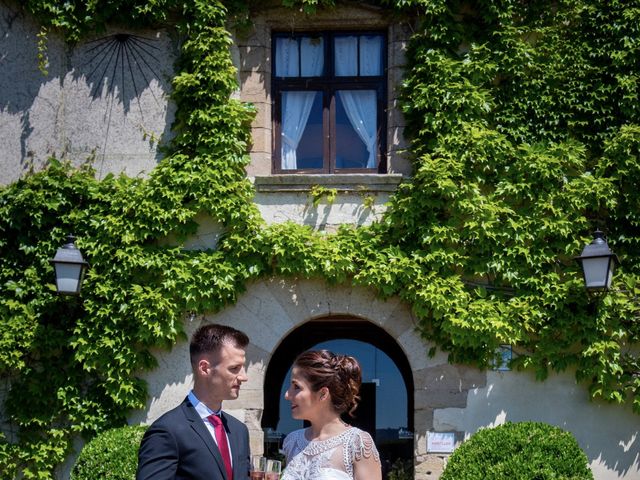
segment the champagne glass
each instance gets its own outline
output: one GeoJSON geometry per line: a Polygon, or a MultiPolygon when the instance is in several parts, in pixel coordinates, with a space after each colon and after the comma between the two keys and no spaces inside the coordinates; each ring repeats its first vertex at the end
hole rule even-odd
{"type": "Polygon", "coordinates": [[[250,477],[251,480],[264,480],[267,461],[266,457],[257,455],[253,455],[252,458],[250,477]]]}
{"type": "Polygon", "coordinates": [[[278,480],[280,476],[281,470],[281,461],[272,459],[267,459],[266,467],[266,471],[265,475],[264,480],[278,480]]]}

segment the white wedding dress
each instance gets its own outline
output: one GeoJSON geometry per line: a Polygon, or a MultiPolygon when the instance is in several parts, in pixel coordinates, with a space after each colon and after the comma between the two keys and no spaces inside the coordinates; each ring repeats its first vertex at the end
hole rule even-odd
{"type": "Polygon", "coordinates": [[[363,458],[369,458],[372,454],[379,463],[379,454],[371,437],[368,433],[354,427],[349,427],[343,433],[322,441],[308,441],[305,436],[305,429],[297,430],[287,435],[283,443],[283,447],[287,460],[287,465],[280,480],[354,480],[354,463],[363,458]]]}

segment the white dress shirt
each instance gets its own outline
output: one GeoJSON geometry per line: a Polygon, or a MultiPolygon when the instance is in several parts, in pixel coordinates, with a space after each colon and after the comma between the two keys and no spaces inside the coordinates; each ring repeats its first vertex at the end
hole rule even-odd
{"type": "MultiPolygon", "coordinates": [[[[220,415],[222,410],[214,411],[202,402],[200,402],[191,389],[188,395],[189,400],[195,408],[198,414],[199,414],[211,436],[216,444],[218,446],[214,428],[208,418],[211,414],[220,415]]],[[[227,437],[227,444],[229,452],[229,456],[233,466],[233,459],[230,442],[227,433],[223,428],[225,434],[227,437]]]]}

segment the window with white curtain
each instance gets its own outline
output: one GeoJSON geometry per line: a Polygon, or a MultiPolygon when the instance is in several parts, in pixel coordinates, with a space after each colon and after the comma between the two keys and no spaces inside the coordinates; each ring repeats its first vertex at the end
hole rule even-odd
{"type": "Polygon", "coordinates": [[[272,81],[274,93],[274,173],[298,172],[315,173],[385,172],[384,143],[385,67],[386,43],[384,34],[377,32],[323,32],[319,33],[274,33],[273,38],[274,63],[272,81]]]}

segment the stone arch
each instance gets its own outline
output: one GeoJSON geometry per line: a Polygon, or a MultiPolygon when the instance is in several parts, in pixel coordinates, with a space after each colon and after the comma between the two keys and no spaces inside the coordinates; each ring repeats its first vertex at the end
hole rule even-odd
{"type": "MultiPolygon", "coordinates": [[[[347,316],[351,318],[365,320],[378,327],[395,339],[406,358],[413,378],[413,404],[414,454],[417,466],[430,459],[426,454],[426,431],[433,429],[433,412],[435,408],[465,406],[468,389],[484,382],[474,373],[470,373],[467,368],[448,365],[446,354],[439,352],[431,359],[427,353],[432,344],[420,338],[410,306],[396,297],[379,299],[371,289],[348,285],[331,286],[320,280],[308,279],[288,279],[276,277],[251,283],[235,304],[206,320],[232,325],[248,333],[251,339],[247,354],[250,378],[237,401],[225,403],[225,408],[237,409],[238,415],[250,427],[252,452],[262,452],[264,439],[262,424],[266,370],[274,352],[291,333],[305,323],[329,317],[347,316]]],[[[429,474],[422,478],[435,478],[441,470],[430,465],[427,470],[434,473],[434,477],[429,474]]]]}
{"type": "MultiPolygon", "coordinates": [[[[252,282],[234,304],[217,313],[184,320],[187,337],[202,323],[219,323],[233,326],[247,333],[252,341],[247,349],[247,364],[249,380],[243,387],[238,400],[225,402],[224,409],[246,423],[250,432],[252,454],[263,452],[264,438],[262,426],[266,369],[275,351],[291,333],[305,323],[324,318],[346,318],[366,320],[393,338],[406,358],[413,378],[413,403],[414,455],[416,467],[416,479],[438,478],[444,465],[444,457],[428,455],[426,451],[426,431],[433,430],[434,410],[453,407],[465,408],[469,389],[486,385],[486,374],[470,368],[448,364],[446,354],[439,352],[431,358],[427,353],[432,344],[420,338],[410,306],[395,297],[379,299],[371,289],[348,285],[331,286],[320,280],[275,277],[252,282]]],[[[192,378],[189,364],[188,341],[177,343],[170,352],[155,352],[160,368],[143,375],[149,385],[150,397],[145,411],[137,412],[129,417],[132,422],[150,423],[163,413],[181,402],[191,387],[192,378]]]]}

